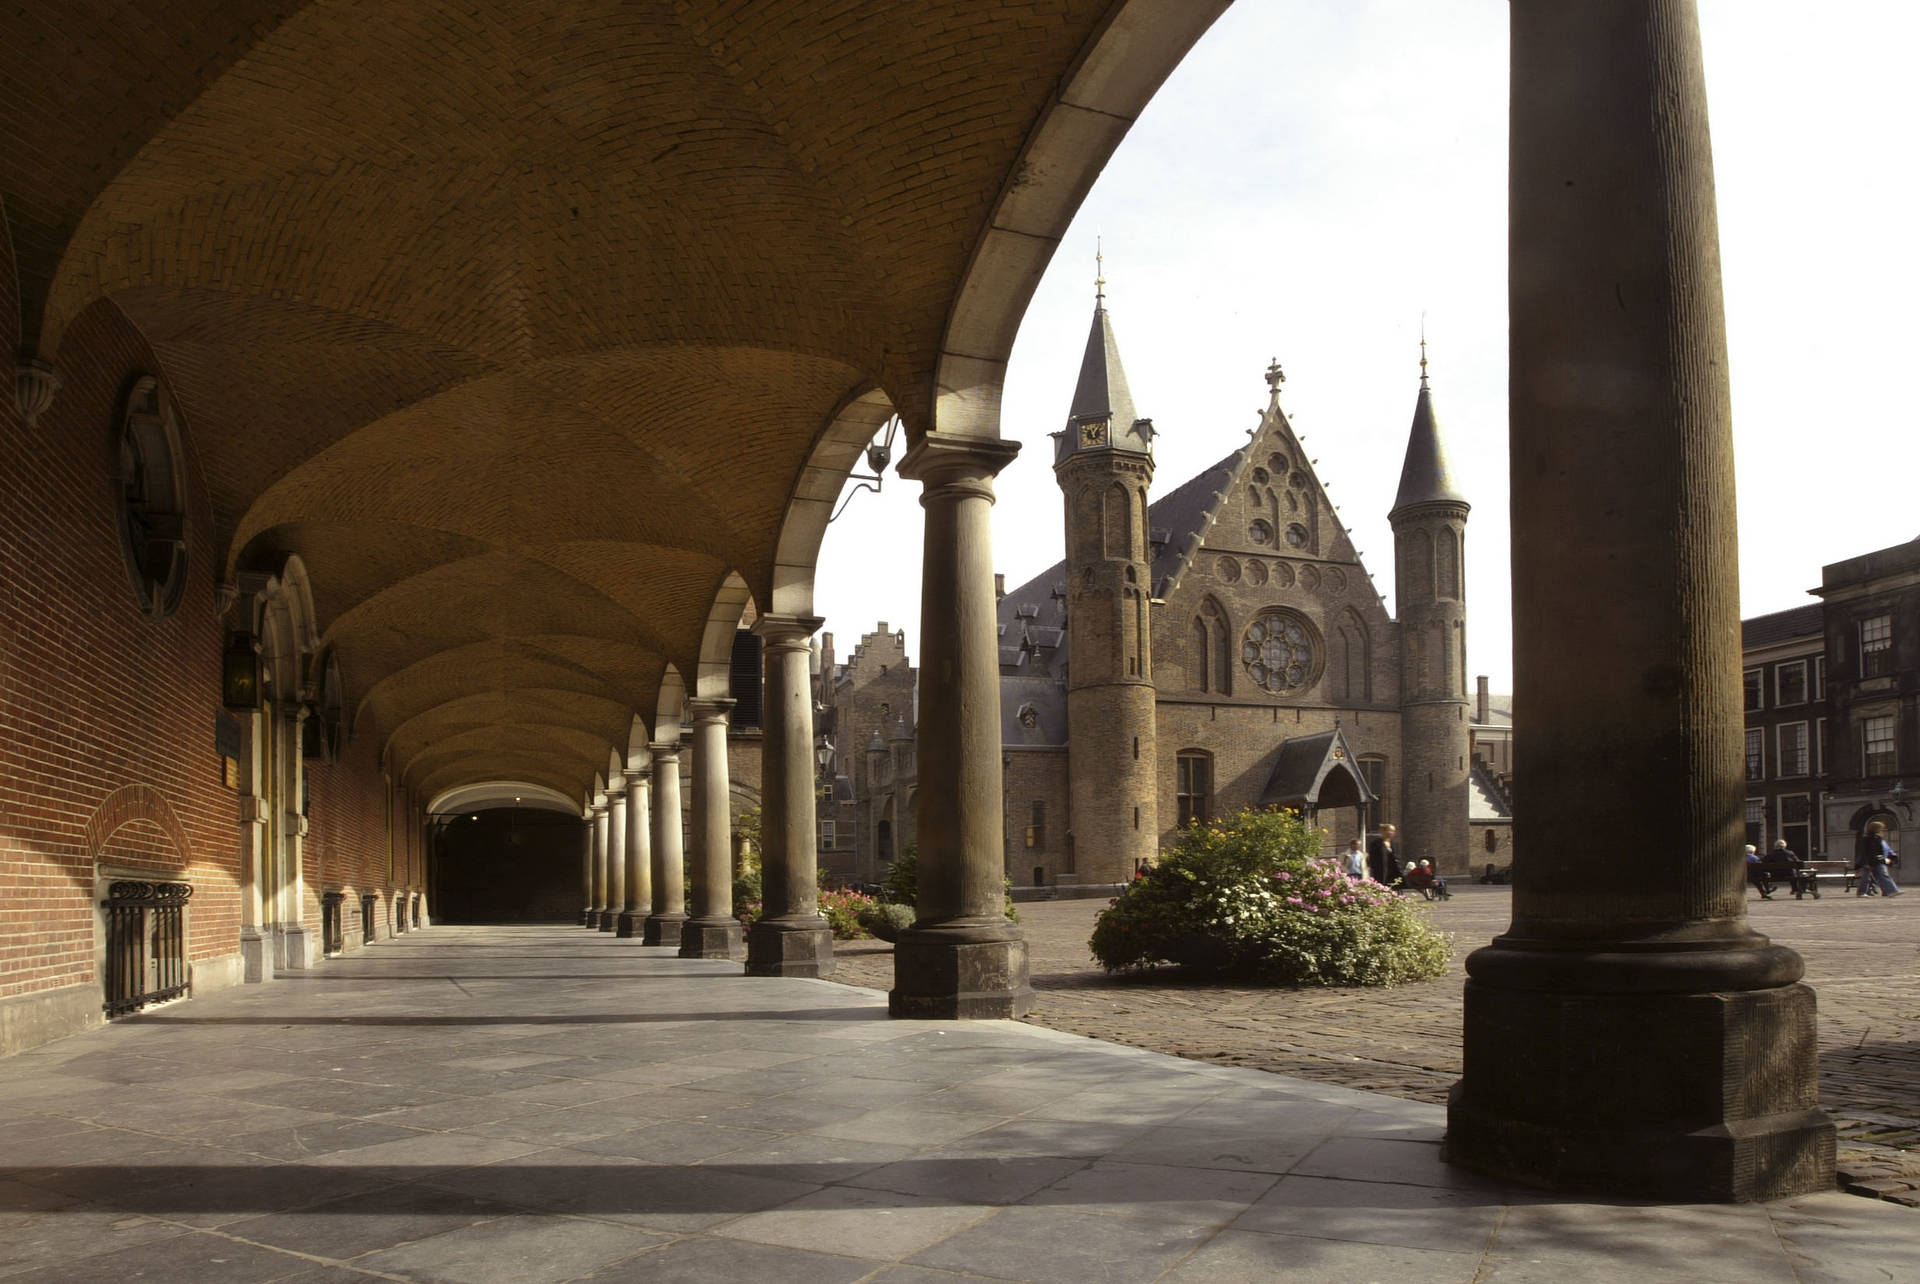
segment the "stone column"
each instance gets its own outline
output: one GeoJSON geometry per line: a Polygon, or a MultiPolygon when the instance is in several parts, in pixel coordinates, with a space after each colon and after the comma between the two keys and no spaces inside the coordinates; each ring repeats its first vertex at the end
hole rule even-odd
{"type": "Polygon", "coordinates": [[[609,782],[607,809],[607,843],[606,847],[607,889],[606,907],[599,917],[598,931],[615,932],[626,901],[627,796],[623,780],[616,774],[609,782]]]}
{"type": "Polygon", "coordinates": [[[304,923],[304,840],[309,831],[308,818],[300,812],[304,791],[304,727],[309,708],[302,700],[286,705],[285,736],[279,746],[286,769],[284,776],[285,788],[280,801],[283,812],[275,820],[282,825],[280,847],[282,858],[277,874],[277,965],[287,970],[309,970],[319,959],[319,951],[304,923]]]}
{"type": "Polygon", "coordinates": [[[594,899],[586,926],[597,931],[608,904],[607,857],[608,845],[608,807],[606,797],[602,795],[596,797],[590,808],[592,820],[594,899]]]}
{"type": "Polygon", "coordinates": [[[644,941],[645,923],[652,904],[649,779],[647,771],[630,769],[624,773],[627,784],[625,903],[616,927],[616,936],[623,938],[640,937],[644,941]]]}
{"type": "Polygon", "coordinates": [[[902,475],[923,482],[926,513],[918,742],[918,920],[897,941],[890,1013],[909,1018],[1001,1018],[1022,1016],[1032,1005],[1024,931],[1005,917],[999,664],[989,516],[993,498],[992,479],[1020,449],[1015,441],[930,435],[911,448],[899,468],[902,475]]]}
{"type": "Polygon", "coordinates": [[[595,907],[594,862],[594,827],[592,814],[590,806],[583,814],[582,839],[582,859],[583,905],[579,921],[582,926],[597,926],[597,912],[595,907]]]}
{"type": "Polygon", "coordinates": [[[731,699],[697,698],[687,701],[693,720],[692,857],[693,915],[684,925],[679,953],[682,958],[733,958],[739,951],[743,931],[732,911],[732,881],[729,791],[726,738],[731,699]]]}
{"type": "Polygon", "coordinates": [[[1712,172],[1697,25],[1692,0],[1513,0],[1510,204],[1510,396],[1516,706],[1526,711],[1518,736],[1513,921],[1505,934],[1467,960],[1463,1077],[1453,1090],[1445,1155],[1454,1164],[1539,1185],[1669,1200],[1751,1200],[1833,1186],[1834,1129],[1816,1105],[1815,1003],[1797,955],[1751,930],[1745,918],[1742,857],[1743,731],[1733,464],[1712,172]]]}
{"type": "Polygon", "coordinates": [[[679,946],[686,916],[685,907],[679,745],[675,742],[650,744],[653,766],[653,818],[651,863],[653,908],[644,925],[643,945],[679,946]]]}
{"type": "Polygon", "coordinates": [[[762,698],[762,840],[764,910],[748,930],[748,975],[823,977],[834,967],[832,929],[818,909],[812,699],[809,666],[812,656],[809,638],[823,621],[813,617],[761,615],[753,627],[765,641],[762,698]]]}

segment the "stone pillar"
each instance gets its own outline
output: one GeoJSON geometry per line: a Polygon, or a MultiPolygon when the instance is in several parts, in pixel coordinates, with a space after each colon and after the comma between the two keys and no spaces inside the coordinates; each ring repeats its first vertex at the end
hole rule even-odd
{"type": "Polygon", "coordinates": [[[1515,818],[1514,921],[1505,934],[1467,960],[1463,1077],[1451,1094],[1446,1158],[1463,1167],[1548,1187],[1671,1200],[1755,1200],[1833,1186],[1834,1128],[1816,1105],[1815,1003],[1797,955],[1751,930],[1745,918],[1742,857],[1743,733],[1733,463],[1712,174],[1697,25],[1692,0],[1511,0],[1510,397],[1516,707],[1526,711],[1516,747],[1521,806],[1515,818]]]}
{"type": "Polygon", "coordinates": [[[1032,1005],[1024,931],[1005,917],[998,642],[989,517],[993,498],[992,479],[1020,449],[1015,441],[930,435],[912,447],[899,467],[902,475],[924,483],[925,530],[918,742],[918,919],[895,943],[895,984],[888,1001],[891,1015],[913,1018],[1002,1018],[1022,1016],[1032,1005]]]}
{"type": "Polygon", "coordinates": [[[597,926],[597,911],[595,906],[594,851],[594,827],[592,814],[590,806],[583,815],[582,838],[582,859],[583,905],[579,921],[582,926],[597,926]]]}
{"type": "Polygon", "coordinates": [[[624,773],[627,784],[625,903],[615,930],[619,938],[639,937],[644,941],[645,923],[652,904],[649,779],[647,771],[630,769],[624,773]]]}
{"type": "Polygon", "coordinates": [[[606,847],[607,885],[606,907],[599,917],[598,931],[615,932],[626,902],[627,796],[623,781],[617,773],[609,782],[607,798],[607,843],[606,847]]]}
{"type": "Polygon", "coordinates": [[[753,626],[765,641],[762,698],[762,777],[763,915],[749,927],[746,970],[749,975],[823,977],[834,967],[832,928],[818,909],[813,739],[813,705],[809,669],[812,653],[809,638],[823,621],[813,617],[762,615],[753,626]]]}
{"type": "Polygon", "coordinates": [[[643,944],[678,946],[686,917],[682,852],[682,810],[678,742],[650,744],[653,766],[653,820],[651,862],[653,906],[644,926],[643,944]]]}
{"type": "Polygon", "coordinates": [[[282,825],[280,844],[282,856],[276,889],[276,966],[286,970],[307,970],[318,961],[319,953],[313,936],[304,925],[304,840],[309,830],[308,818],[300,812],[304,791],[304,760],[302,754],[307,705],[298,701],[286,705],[285,736],[276,747],[282,753],[285,787],[280,802],[283,809],[275,822],[282,825]]]}
{"type": "Polygon", "coordinates": [[[687,701],[693,720],[692,855],[693,915],[683,926],[679,956],[693,958],[732,958],[738,953],[744,933],[732,910],[732,877],[730,828],[730,800],[726,737],[731,699],[697,698],[687,701]]]}
{"type": "Polygon", "coordinates": [[[597,931],[608,905],[607,855],[608,849],[608,805],[605,795],[596,796],[590,808],[592,820],[594,899],[586,926],[597,931]]]}

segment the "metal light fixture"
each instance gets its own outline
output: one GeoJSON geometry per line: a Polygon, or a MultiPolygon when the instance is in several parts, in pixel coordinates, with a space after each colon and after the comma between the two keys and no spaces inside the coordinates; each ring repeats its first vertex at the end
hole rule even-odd
{"type": "Polygon", "coordinates": [[[223,705],[230,710],[256,711],[261,705],[261,661],[256,641],[250,633],[234,632],[230,635],[223,655],[222,672],[223,705]]]}
{"type": "Polygon", "coordinates": [[[885,423],[883,438],[868,445],[866,459],[871,472],[870,476],[850,472],[849,479],[858,483],[845,497],[829,519],[830,523],[844,513],[853,496],[864,490],[881,493],[885,471],[891,461],[893,446],[902,421],[896,414],[885,423]]]}

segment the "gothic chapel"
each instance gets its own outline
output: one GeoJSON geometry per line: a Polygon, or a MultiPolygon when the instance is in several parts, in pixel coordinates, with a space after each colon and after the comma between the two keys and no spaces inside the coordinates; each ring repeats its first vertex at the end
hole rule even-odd
{"type": "Polygon", "coordinates": [[[1470,773],[1463,560],[1468,504],[1452,480],[1434,415],[1425,362],[1394,508],[1396,619],[1391,618],[1280,406],[1280,366],[1268,368],[1269,404],[1245,445],[1152,502],[1154,423],[1136,414],[1102,292],[1054,464],[1064,501],[1066,557],[998,602],[1009,870],[1016,884],[1099,885],[1123,882],[1188,823],[1270,804],[1300,809],[1326,830],[1329,852],[1386,822],[1398,825],[1402,858],[1427,858],[1446,873],[1467,870],[1470,773]]]}

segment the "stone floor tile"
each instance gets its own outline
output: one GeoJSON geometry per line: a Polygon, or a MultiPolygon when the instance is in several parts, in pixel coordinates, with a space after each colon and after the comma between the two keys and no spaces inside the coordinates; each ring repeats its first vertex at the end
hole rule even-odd
{"type": "Polygon", "coordinates": [[[705,1237],[682,1240],[604,1269],[588,1277],[597,1284],[711,1284],[722,1281],[778,1281],[782,1284],[852,1284],[872,1271],[872,1262],[769,1245],[705,1237]]]}
{"type": "Polygon", "coordinates": [[[595,1155],[624,1157],[654,1164],[691,1164],[753,1146],[763,1146],[775,1139],[773,1131],[727,1127],[706,1123],[687,1121],[656,1123],[574,1144],[570,1149],[595,1155]]]}
{"type": "Polygon", "coordinates": [[[104,1254],[153,1245],[189,1233],[184,1226],[120,1212],[103,1210],[68,1200],[61,1208],[42,1208],[35,1212],[10,1213],[0,1218],[0,1276],[9,1276],[26,1268],[77,1262],[104,1254]]]}
{"type": "Polygon", "coordinates": [[[1166,1221],[1103,1217],[1057,1208],[1011,1207],[913,1256],[912,1264],[975,1272],[997,1278],[1047,1284],[1081,1284],[1094,1278],[1109,1284],[1133,1284],[1157,1279],[1205,1242],[1212,1229],[1166,1221]]]}
{"type": "MultiPolygon", "coordinates": [[[[1421,1284],[1476,1284],[1479,1255],[1291,1236],[1268,1235],[1229,1229],[1221,1232],[1197,1252],[1163,1277],[1164,1284],[1264,1284],[1283,1279],[1289,1284],[1351,1284],[1355,1281],[1417,1281],[1421,1284]]],[[[1614,1284],[1638,1278],[1629,1274],[1611,1276],[1614,1284]]]]}
{"type": "Polygon", "coordinates": [[[354,1266],[412,1279],[450,1284],[552,1284],[584,1275],[670,1242],[672,1236],[593,1220],[537,1215],[517,1215],[480,1223],[458,1232],[441,1234],[356,1259],[354,1266]]]}
{"type": "Polygon", "coordinates": [[[926,1145],[948,1142],[1006,1121],[1006,1116],[989,1114],[952,1114],[926,1112],[910,1104],[884,1107],[827,1123],[810,1130],[818,1135],[854,1140],[894,1143],[910,1140],[926,1145]]]}
{"type": "Polygon", "coordinates": [[[1086,1166],[1084,1159],[1049,1157],[959,1157],[947,1155],[926,1155],[905,1159],[844,1180],[843,1185],[944,1198],[956,1203],[981,1204],[1014,1203],[1086,1166]]]}
{"type": "Polygon", "coordinates": [[[424,1135],[419,1130],[356,1119],[329,1118],[288,1128],[278,1128],[230,1136],[221,1144],[225,1148],[274,1159],[293,1161],[424,1135]]]}
{"type": "Polygon", "coordinates": [[[848,1254],[879,1261],[894,1261],[913,1254],[980,1221],[989,1211],[978,1207],[956,1206],[949,1201],[882,1191],[836,1186],[808,1195],[774,1210],[740,1218],[715,1228],[714,1235],[800,1249],[848,1254]]]}
{"type": "Polygon", "coordinates": [[[1167,1125],[1149,1130],[1109,1152],[1115,1161],[1181,1167],[1286,1173],[1326,1140],[1329,1133],[1277,1135],[1203,1131],[1167,1125]]]}
{"type": "Polygon", "coordinates": [[[710,1166],[654,1165],[572,1151],[543,1152],[544,1163],[493,1165],[432,1178],[434,1187],[465,1191],[532,1210],[595,1217],[649,1229],[690,1232],[730,1219],[781,1205],[820,1189],[814,1184],[737,1172],[710,1166]]]}
{"type": "Polygon", "coordinates": [[[1270,1173],[1213,1170],[1099,1161],[1086,1165],[1020,1201],[1027,1205],[1064,1207],[1078,1212],[1168,1220],[1197,1225],[1222,1226],[1243,1214],[1275,1184],[1276,1178],[1270,1173]]]}
{"type": "Polygon", "coordinates": [[[1377,1137],[1344,1135],[1329,1138],[1291,1170],[1298,1175],[1463,1189],[1495,1190],[1501,1184],[1442,1162],[1438,1143],[1377,1137]]]}
{"type": "Polygon", "coordinates": [[[1343,1240],[1465,1253],[1485,1252],[1506,1209],[1502,1196],[1467,1190],[1286,1175],[1231,1224],[1234,1230],[1343,1240]]]}
{"type": "Polygon", "coordinates": [[[338,1166],[396,1181],[414,1180],[441,1171],[478,1166],[526,1156],[543,1148],[537,1145],[500,1138],[470,1136],[463,1133],[417,1133],[412,1136],[315,1157],[310,1164],[321,1167],[338,1166]]]}
{"type": "Polygon", "coordinates": [[[843,1182],[871,1170],[915,1154],[912,1146],[853,1141],[802,1134],[776,1135],[766,1142],[751,1144],[699,1161],[704,1166],[720,1167],[753,1175],[825,1185],[843,1182]]]}
{"type": "Polygon", "coordinates": [[[1750,1205],[1650,1205],[1621,1202],[1572,1202],[1546,1198],[1511,1204],[1495,1232],[1482,1279],[1509,1284],[1532,1284],[1537,1281],[1619,1279],[1627,1276],[1646,1284],[1786,1284],[1796,1278],[1765,1207],[1750,1205]]]}
{"type": "Polygon", "coordinates": [[[143,1284],[258,1284],[282,1280],[315,1267],[313,1261],[202,1232],[188,1232],[164,1240],[161,1244],[148,1244],[76,1259],[34,1266],[6,1278],[19,1284],[99,1284],[108,1280],[137,1279],[143,1284]]]}
{"type": "Polygon", "coordinates": [[[414,1185],[406,1185],[322,1203],[291,1211],[231,1222],[222,1228],[223,1233],[249,1242],[318,1257],[345,1260],[478,1223],[513,1211],[506,1206],[463,1194],[414,1185]]]}

